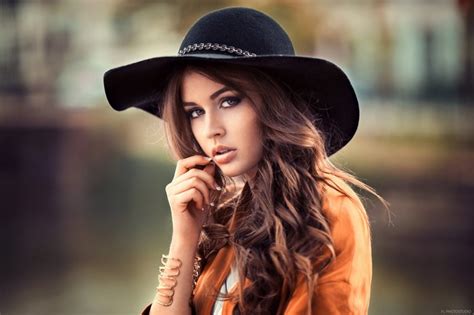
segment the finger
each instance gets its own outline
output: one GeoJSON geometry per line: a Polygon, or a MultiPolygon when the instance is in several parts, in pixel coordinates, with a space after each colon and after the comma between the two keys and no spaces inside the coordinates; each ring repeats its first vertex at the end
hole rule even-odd
{"type": "Polygon", "coordinates": [[[188,209],[192,200],[195,204],[198,209],[202,210],[203,208],[203,197],[199,190],[195,188],[191,188],[177,195],[176,196],[176,201],[182,205],[186,205],[185,210],[190,210],[188,209]]]}
{"type": "Polygon", "coordinates": [[[215,174],[216,172],[216,168],[218,167],[214,161],[212,161],[203,169],[204,173],[208,174],[212,179],[213,181],[215,191],[216,190],[220,191],[224,188],[221,186],[220,187],[216,180],[215,174]]]}
{"type": "Polygon", "coordinates": [[[203,171],[208,174],[213,178],[215,178],[214,177],[216,166],[214,161],[212,161],[204,167],[203,171]]]}
{"type": "Polygon", "coordinates": [[[209,205],[209,189],[206,184],[206,183],[197,177],[191,177],[177,185],[173,186],[171,190],[171,194],[176,195],[190,189],[195,188],[199,190],[204,197],[207,205],[208,203],[209,205]]]}
{"type": "Polygon", "coordinates": [[[207,165],[212,159],[208,157],[206,157],[202,155],[195,155],[184,159],[178,160],[175,172],[174,178],[175,178],[185,173],[198,165],[207,165]]]}
{"type": "MultiPolygon", "coordinates": [[[[172,181],[173,185],[177,185],[186,180],[193,177],[197,177],[199,178],[207,184],[210,189],[219,190],[217,183],[213,176],[214,175],[209,174],[210,170],[206,170],[192,169],[187,172],[186,173],[181,175],[172,181]]],[[[214,163],[211,163],[207,165],[205,169],[208,168],[215,168],[215,166],[213,166],[209,165],[214,163]]]]}

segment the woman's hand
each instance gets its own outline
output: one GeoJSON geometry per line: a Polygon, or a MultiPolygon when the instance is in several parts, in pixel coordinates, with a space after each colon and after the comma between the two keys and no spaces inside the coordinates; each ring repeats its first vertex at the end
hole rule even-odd
{"type": "Polygon", "coordinates": [[[178,161],[173,180],[166,187],[167,198],[171,209],[173,226],[173,237],[184,239],[188,242],[198,242],[200,233],[209,211],[210,197],[210,190],[217,189],[217,184],[214,178],[215,164],[207,157],[200,155],[195,155],[178,161]],[[199,165],[205,167],[201,170],[195,167],[199,165]]]}

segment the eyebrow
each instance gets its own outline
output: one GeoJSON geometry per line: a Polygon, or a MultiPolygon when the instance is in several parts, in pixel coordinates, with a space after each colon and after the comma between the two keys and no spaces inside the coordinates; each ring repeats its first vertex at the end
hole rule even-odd
{"type": "MultiPolygon", "coordinates": [[[[210,97],[211,100],[213,100],[221,94],[227,91],[232,90],[230,87],[224,86],[224,87],[220,89],[213,93],[210,97]]],[[[184,107],[190,106],[194,106],[197,105],[196,103],[192,102],[183,102],[184,107]]]]}

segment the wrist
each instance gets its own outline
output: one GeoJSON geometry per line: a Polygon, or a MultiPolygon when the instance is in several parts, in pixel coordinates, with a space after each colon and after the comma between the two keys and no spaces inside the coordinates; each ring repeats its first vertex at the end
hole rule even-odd
{"type": "Polygon", "coordinates": [[[170,252],[181,253],[187,253],[191,252],[195,255],[197,248],[199,239],[198,238],[188,237],[184,237],[173,235],[172,238],[170,246],[170,252]]]}
{"type": "Polygon", "coordinates": [[[174,241],[184,243],[182,242],[189,243],[196,243],[199,241],[202,230],[202,229],[196,230],[198,229],[181,228],[177,228],[173,225],[172,234],[172,240],[174,241]]]}

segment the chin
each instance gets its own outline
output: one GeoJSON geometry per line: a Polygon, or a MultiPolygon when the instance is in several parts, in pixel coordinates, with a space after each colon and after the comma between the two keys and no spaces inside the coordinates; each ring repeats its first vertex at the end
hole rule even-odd
{"type": "Polygon", "coordinates": [[[244,173],[240,171],[235,169],[230,168],[226,168],[226,166],[222,166],[224,167],[221,167],[221,171],[225,176],[230,177],[235,177],[240,176],[244,173]]]}
{"type": "Polygon", "coordinates": [[[228,177],[237,177],[242,176],[248,173],[250,169],[248,168],[244,168],[237,166],[228,164],[224,164],[220,169],[223,174],[228,177]]]}

